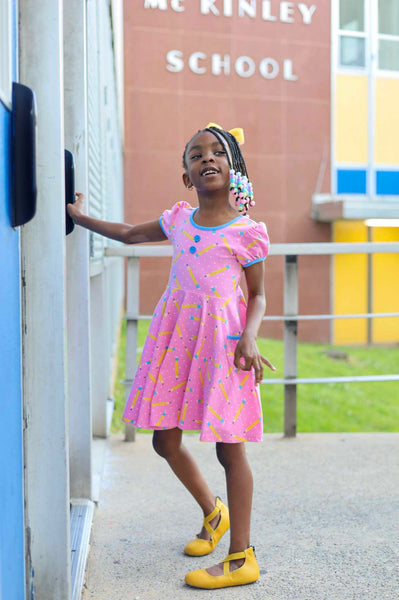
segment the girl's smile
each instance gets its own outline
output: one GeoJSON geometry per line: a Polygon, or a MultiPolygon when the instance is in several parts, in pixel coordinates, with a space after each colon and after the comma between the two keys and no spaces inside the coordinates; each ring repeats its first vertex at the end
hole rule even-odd
{"type": "Polygon", "coordinates": [[[220,173],[221,172],[217,169],[213,167],[204,167],[204,168],[200,173],[201,177],[207,177],[216,175],[220,173]]]}

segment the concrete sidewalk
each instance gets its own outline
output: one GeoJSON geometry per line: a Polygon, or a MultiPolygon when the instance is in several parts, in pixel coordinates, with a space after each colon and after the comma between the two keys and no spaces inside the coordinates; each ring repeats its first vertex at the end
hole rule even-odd
{"type": "MultiPolygon", "coordinates": [[[[226,556],[228,548],[227,534],[211,556],[195,559],[182,554],[182,548],[200,528],[203,517],[188,493],[175,478],[165,462],[152,451],[150,435],[138,434],[136,443],[126,443],[121,436],[112,436],[108,443],[99,504],[95,515],[84,600],[157,600],[234,599],[288,600],[399,600],[399,434],[301,434],[295,439],[285,440],[279,435],[266,435],[263,444],[246,444],[255,479],[252,537],[261,571],[261,579],[253,585],[214,591],[196,590],[183,584],[186,571],[213,564],[226,556]]],[[[184,442],[195,455],[215,494],[226,498],[223,470],[215,459],[214,444],[200,443],[196,435],[187,434],[184,442]]]]}

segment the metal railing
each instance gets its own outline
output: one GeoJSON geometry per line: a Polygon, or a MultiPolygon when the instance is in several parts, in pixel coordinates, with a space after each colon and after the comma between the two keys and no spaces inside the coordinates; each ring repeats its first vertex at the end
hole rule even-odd
{"type": "MultiPolygon", "coordinates": [[[[342,315],[323,314],[313,315],[298,315],[298,256],[352,254],[382,254],[399,252],[399,242],[380,243],[309,243],[275,244],[271,246],[270,256],[285,256],[283,315],[264,316],[264,321],[284,321],[284,377],[280,379],[263,379],[262,384],[284,384],[284,434],[287,438],[296,436],[297,420],[297,384],[394,381],[399,381],[399,374],[340,377],[297,378],[297,341],[298,321],[310,320],[399,317],[399,312],[346,314],[342,315]]],[[[108,256],[128,257],[127,288],[127,309],[126,374],[125,385],[130,387],[135,373],[137,361],[137,337],[139,320],[151,318],[151,315],[139,315],[139,279],[140,257],[171,257],[173,253],[172,246],[149,245],[145,246],[127,246],[108,248],[106,252],[108,256]]],[[[126,440],[134,440],[134,427],[126,424],[126,440]]]]}

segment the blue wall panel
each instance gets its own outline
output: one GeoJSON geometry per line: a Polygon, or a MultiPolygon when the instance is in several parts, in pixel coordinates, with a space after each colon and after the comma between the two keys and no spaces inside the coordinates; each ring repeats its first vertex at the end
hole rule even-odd
{"type": "MultiPolygon", "coordinates": [[[[13,230],[10,223],[11,199],[11,113],[0,103],[0,289],[0,380],[1,384],[0,405],[0,547],[0,599],[5,600],[25,600],[24,510],[23,481],[23,446],[21,372],[20,277],[19,230],[13,230]]],[[[11,3],[13,8],[12,59],[14,79],[16,79],[17,47],[16,42],[16,0],[11,3]]]]}
{"type": "Polygon", "coordinates": [[[367,173],[365,169],[337,169],[337,194],[344,193],[365,194],[367,187],[367,173]]]}
{"type": "Polygon", "coordinates": [[[399,195],[399,171],[376,171],[376,193],[382,195],[399,195]]]}
{"type": "Polygon", "coordinates": [[[24,530],[23,507],[23,451],[22,428],[21,368],[20,350],[21,346],[20,323],[20,286],[19,231],[14,231],[10,224],[10,129],[11,121],[10,114],[0,101],[0,245],[2,258],[0,262],[0,378],[1,383],[0,406],[0,463],[1,485],[4,492],[0,494],[0,597],[9,600],[21,600],[24,596],[24,530]]]}

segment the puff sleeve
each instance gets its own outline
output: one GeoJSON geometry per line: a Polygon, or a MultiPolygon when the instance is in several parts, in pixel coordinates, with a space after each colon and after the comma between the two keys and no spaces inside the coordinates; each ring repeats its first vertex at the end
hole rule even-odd
{"type": "Polygon", "coordinates": [[[260,222],[255,225],[244,232],[241,239],[241,243],[237,257],[240,263],[244,268],[261,261],[265,260],[269,252],[270,244],[266,226],[263,222],[260,222]]]}
{"type": "Polygon", "coordinates": [[[175,227],[175,223],[182,209],[192,209],[189,203],[183,201],[177,202],[179,203],[174,204],[172,208],[164,211],[158,220],[163,231],[170,241],[174,240],[173,239],[173,234],[175,227]]]}

